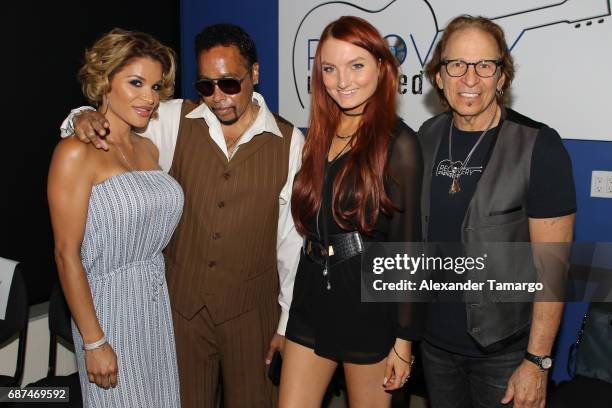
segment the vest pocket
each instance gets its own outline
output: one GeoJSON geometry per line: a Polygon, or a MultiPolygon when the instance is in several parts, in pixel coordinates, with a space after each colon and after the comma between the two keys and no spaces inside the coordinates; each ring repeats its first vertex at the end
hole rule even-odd
{"type": "Polygon", "coordinates": [[[491,211],[486,218],[486,223],[490,225],[500,225],[509,223],[517,221],[525,218],[526,216],[521,205],[517,207],[515,207],[499,211],[491,211]]]}
{"type": "Polygon", "coordinates": [[[500,211],[493,211],[489,213],[489,216],[494,216],[508,214],[522,210],[523,207],[522,206],[518,206],[513,208],[500,211]]]}

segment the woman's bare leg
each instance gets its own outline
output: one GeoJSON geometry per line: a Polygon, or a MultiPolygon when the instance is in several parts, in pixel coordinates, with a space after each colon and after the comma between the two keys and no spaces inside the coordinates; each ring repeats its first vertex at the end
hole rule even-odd
{"type": "Polygon", "coordinates": [[[325,392],[337,366],[336,362],[316,355],[313,350],[286,339],[284,351],[279,396],[279,408],[320,408],[325,392]]]}
{"type": "Polygon", "coordinates": [[[357,364],[345,363],[343,364],[349,399],[349,406],[352,408],[389,407],[391,403],[391,393],[387,392],[383,387],[383,381],[385,373],[386,363],[386,358],[379,362],[372,364],[357,364]]]}

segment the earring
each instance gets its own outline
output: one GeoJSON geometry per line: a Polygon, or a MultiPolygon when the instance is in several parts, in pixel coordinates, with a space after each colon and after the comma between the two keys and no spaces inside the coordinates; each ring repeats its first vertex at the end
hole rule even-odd
{"type": "Polygon", "coordinates": [[[502,97],[504,93],[503,89],[496,89],[496,91],[495,92],[497,97],[502,97]]]}
{"type": "Polygon", "coordinates": [[[106,106],[107,104],[105,111],[100,113],[103,115],[105,115],[107,113],[110,106],[110,99],[106,96],[104,96],[104,100],[103,101],[105,100],[106,102],[106,106]]]}

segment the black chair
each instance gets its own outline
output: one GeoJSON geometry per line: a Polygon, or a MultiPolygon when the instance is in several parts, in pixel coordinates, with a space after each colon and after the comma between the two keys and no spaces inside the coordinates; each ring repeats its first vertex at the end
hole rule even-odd
{"type": "Polygon", "coordinates": [[[55,406],[67,408],[72,407],[83,407],[82,398],[78,372],[65,376],[56,376],[57,348],[58,341],[69,348],[74,349],[71,327],[71,316],[60,286],[58,283],[53,289],[50,300],[48,318],[50,335],[48,369],[47,376],[44,378],[28,385],[34,387],[69,387],[69,403],[49,403],[44,406],[51,407],[55,406]]]}
{"type": "Polygon", "coordinates": [[[15,372],[13,376],[0,375],[0,386],[5,387],[14,387],[19,386],[23,376],[25,357],[25,351],[28,323],[28,312],[29,310],[27,292],[22,276],[20,264],[16,264],[11,284],[8,300],[5,319],[0,321],[0,348],[1,348],[13,342],[15,338],[19,338],[15,372]]]}
{"type": "Polygon", "coordinates": [[[62,341],[73,349],[74,347],[71,328],[71,315],[59,284],[54,287],[50,298],[48,318],[50,336],[48,370],[47,377],[55,376],[56,372],[57,348],[58,341],[62,341]]]}

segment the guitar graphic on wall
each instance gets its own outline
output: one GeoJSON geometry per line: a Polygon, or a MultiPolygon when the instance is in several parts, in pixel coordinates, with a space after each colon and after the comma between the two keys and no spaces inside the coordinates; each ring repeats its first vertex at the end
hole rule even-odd
{"type": "Polygon", "coordinates": [[[319,36],[326,24],[344,15],[353,15],[367,19],[382,32],[404,72],[419,72],[427,62],[436,42],[448,21],[460,14],[483,15],[495,21],[504,28],[510,49],[514,49],[529,31],[564,24],[573,29],[578,29],[602,23],[611,15],[610,0],[569,0],[559,1],[527,0],[503,1],[467,0],[451,3],[445,0],[392,0],[376,8],[369,8],[346,1],[329,1],[314,6],[304,15],[295,29],[291,57],[293,80],[297,102],[305,111],[309,102],[310,72],[319,36]]]}

